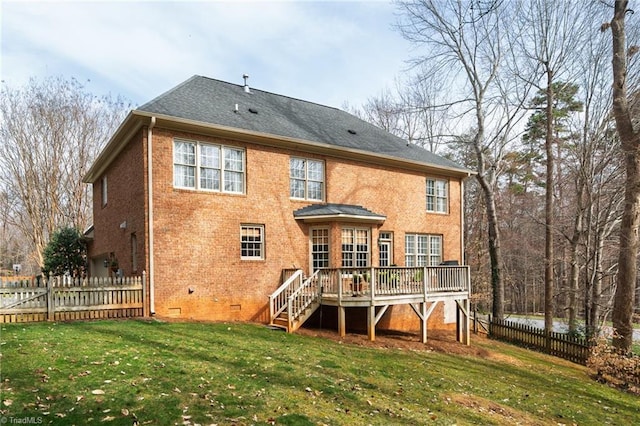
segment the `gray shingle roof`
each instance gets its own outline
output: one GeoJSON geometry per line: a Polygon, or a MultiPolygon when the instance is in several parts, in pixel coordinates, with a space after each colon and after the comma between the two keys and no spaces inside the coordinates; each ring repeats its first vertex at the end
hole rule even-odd
{"type": "Polygon", "coordinates": [[[324,204],[313,204],[299,209],[293,212],[295,218],[299,218],[323,216],[352,216],[378,218],[385,218],[385,216],[373,212],[361,206],[357,205],[330,203],[324,204]]]}
{"type": "Polygon", "coordinates": [[[251,93],[245,93],[244,86],[200,76],[194,76],[174,88],[138,108],[139,111],[164,115],[261,133],[326,144],[373,153],[463,172],[469,172],[464,167],[415,145],[409,145],[403,140],[342,110],[251,88],[251,93]],[[235,111],[236,103],[239,108],[235,111]]]}

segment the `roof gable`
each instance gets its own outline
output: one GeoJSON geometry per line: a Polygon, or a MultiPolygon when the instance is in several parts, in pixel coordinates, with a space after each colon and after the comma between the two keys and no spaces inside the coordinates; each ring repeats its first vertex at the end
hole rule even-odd
{"type": "Polygon", "coordinates": [[[244,86],[200,76],[194,76],[174,88],[138,108],[138,111],[150,114],[156,114],[263,134],[285,137],[313,143],[320,143],[342,148],[376,154],[450,170],[465,174],[472,172],[445,158],[412,144],[354,116],[339,109],[251,88],[250,93],[246,92],[244,86]]]}

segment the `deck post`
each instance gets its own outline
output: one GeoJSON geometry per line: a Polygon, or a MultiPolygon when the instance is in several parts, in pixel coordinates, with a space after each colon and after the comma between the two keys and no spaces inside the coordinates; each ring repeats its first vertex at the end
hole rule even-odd
{"type": "Polygon", "coordinates": [[[456,300],[456,323],[457,341],[466,345],[470,345],[469,324],[469,299],[462,300],[456,300]]]}
{"type": "Polygon", "coordinates": [[[338,305],[338,329],[340,337],[345,337],[346,333],[345,316],[345,310],[344,306],[340,305],[339,307],[338,305]]]}
{"type": "Polygon", "coordinates": [[[420,304],[421,312],[421,317],[420,315],[421,323],[421,339],[423,344],[428,342],[427,341],[427,321],[428,317],[427,312],[427,304],[425,300],[424,302],[420,304]]]}
{"type": "Polygon", "coordinates": [[[375,341],[375,330],[376,322],[375,305],[371,304],[372,305],[368,307],[367,326],[368,324],[368,336],[370,341],[375,341]]]}

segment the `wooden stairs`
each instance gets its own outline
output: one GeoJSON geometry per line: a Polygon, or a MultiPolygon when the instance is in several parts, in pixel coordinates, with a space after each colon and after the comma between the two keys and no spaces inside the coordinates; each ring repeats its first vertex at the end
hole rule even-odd
{"type": "Polygon", "coordinates": [[[290,321],[289,320],[289,314],[286,310],[282,312],[272,320],[270,325],[275,327],[280,328],[290,333],[292,333],[299,329],[313,313],[317,310],[320,305],[319,299],[307,306],[302,312],[290,321]]]}
{"type": "Polygon", "coordinates": [[[317,271],[310,277],[304,277],[302,270],[298,270],[293,274],[270,296],[270,326],[280,328],[290,333],[295,332],[317,309],[320,305],[320,295],[317,277],[317,271]]]}

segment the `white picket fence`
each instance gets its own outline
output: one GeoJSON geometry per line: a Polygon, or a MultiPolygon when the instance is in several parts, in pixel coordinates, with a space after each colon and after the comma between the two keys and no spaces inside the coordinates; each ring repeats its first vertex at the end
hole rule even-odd
{"type": "Polygon", "coordinates": [[[144,292],[146,277],[144,272],[142,276],[128,277],[90,278],[52,277],[14,281],[3,280],[0,290],[0,323],[17,322],[57,321],[108,318],[121,318],[140,317],[144,315],[144,292]]]}

